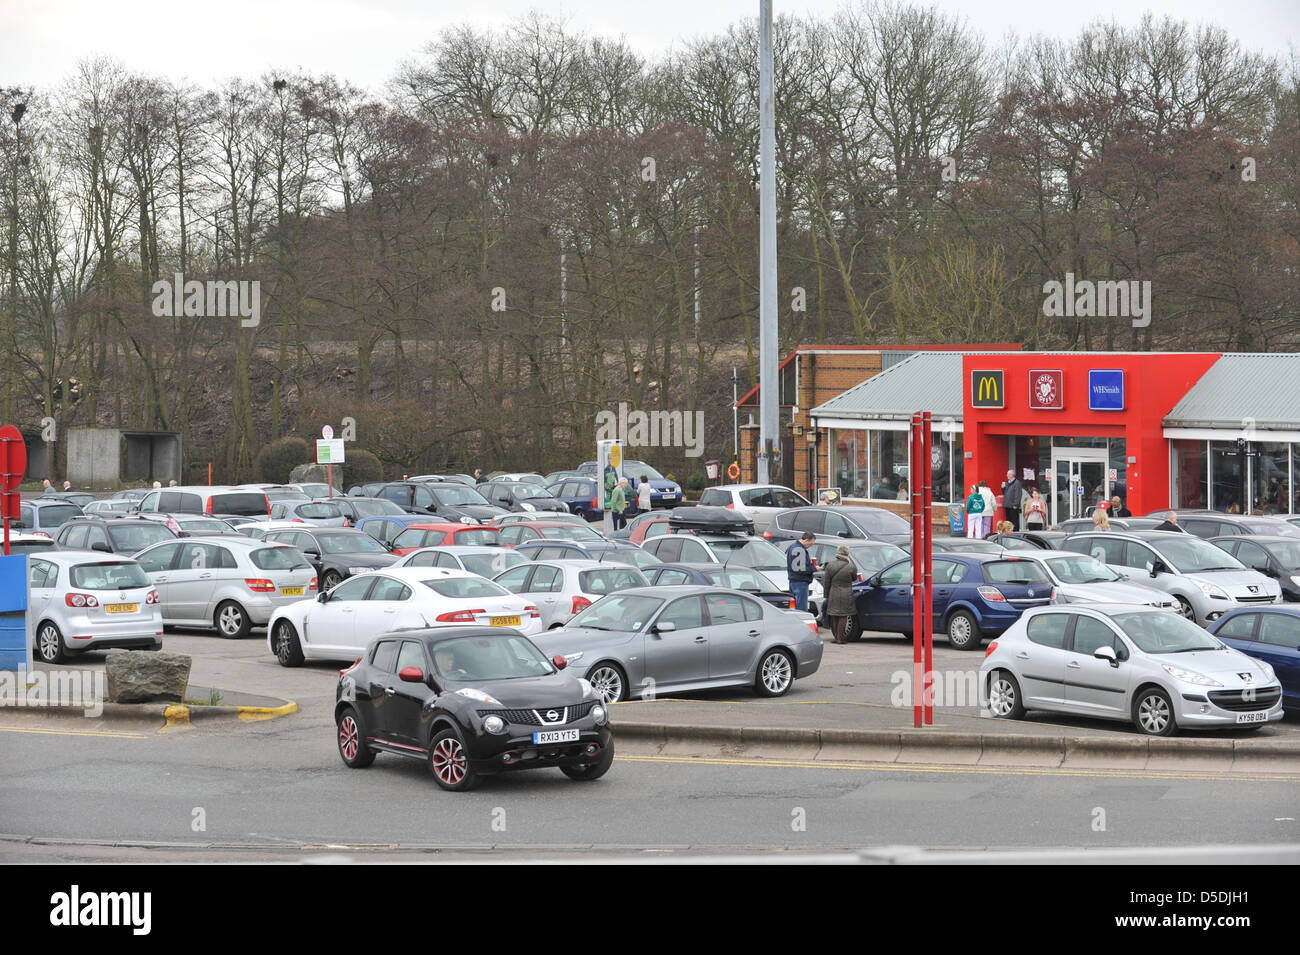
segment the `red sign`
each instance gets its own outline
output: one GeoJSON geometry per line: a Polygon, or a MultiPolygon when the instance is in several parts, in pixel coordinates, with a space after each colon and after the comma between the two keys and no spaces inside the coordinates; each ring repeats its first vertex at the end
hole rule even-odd
{"type": "Polygon", "coordinates": [[[24,439],[18,429],[12,425],[0,426],[0,486],[3,490],[12,491],[17,489],[25,476],[27,464],[27,452],[24,439]]]}
{"type": "Polygon", "coordinates": [[[1064,410],[1063,370],[1030,370],[1029,375],[1029,409],[1034,410],[1064,410]]]}

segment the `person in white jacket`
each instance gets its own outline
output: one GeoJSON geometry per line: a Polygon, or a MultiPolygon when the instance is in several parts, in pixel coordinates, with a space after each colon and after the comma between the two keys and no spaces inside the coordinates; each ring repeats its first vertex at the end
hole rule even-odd
{"type": "Polygon", "coordinates": [[[985,501],[985,509],[982,515],[981,524],[981,538],[987,538],[991,531],[993,517],[996,507],[996,500],[987,482],[979,481],[979,492],[985,501]]]}
{"type": "Polygon", "coordinates": [[[649,476],[643,475],[638,486],[637,497],[637,506],[639,511],[643,513],[652,510],[652,489],[649,476]]]}

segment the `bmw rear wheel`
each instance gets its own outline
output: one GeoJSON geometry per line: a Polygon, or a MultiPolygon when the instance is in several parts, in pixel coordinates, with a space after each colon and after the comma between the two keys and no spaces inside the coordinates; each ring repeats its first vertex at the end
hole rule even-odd
{"type": "Polygon", "coordinates": [[[587,678],[603,703],[607,705],[623,701],[627,697],[626,681],[622,672],[616,665],[609,663],[601,663],[587,673],[587,678]]]}
{"type": "Polygon", "coordinates": [[[429,755],[430,768],[438,785],[445,790],[461,792],[471,789],[477,782],[479,777],[469,765],[468,756],[459,736],[454,730],[444,729],[434,736],[430,746],[429,755]]]}
{"type": "Polygon", "coordinates": [[[760,660],[755,686],[760,696],[775,697],[783,695],[790,689],[794,679],[792,660],[784,650],[776,649],[767,652],[760,660]]]}

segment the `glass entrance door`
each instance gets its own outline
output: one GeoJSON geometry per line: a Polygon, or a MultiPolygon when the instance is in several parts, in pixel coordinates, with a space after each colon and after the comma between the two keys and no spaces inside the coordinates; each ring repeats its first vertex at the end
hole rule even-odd
{"type": "Polygon", "coordinates": [[[1057,524],[1068,519],[1088,517],[1101,501],[1109,499],[1110,491],[1107,468],[1108,460],[1106,449],[1062,449],[1053,450],[1052,523],[1057,524]]]}

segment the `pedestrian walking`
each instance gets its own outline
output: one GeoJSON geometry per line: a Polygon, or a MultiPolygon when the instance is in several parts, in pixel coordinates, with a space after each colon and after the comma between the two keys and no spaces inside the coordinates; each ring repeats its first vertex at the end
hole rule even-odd
{"type": "Polygon", "coordinates": [[[63,484],[63,492],[66,493],[72,491],[72,486],[70,480],[66,480],[63,484]]]}
{"type": "Polygon", "coordinates": [[[652,489],[649,476],[644,474],[640,480],[637,490],[637,504],[638,512],[644,513],[652,510],[652,489]]]}
{"type": "Polygon", "coordinates": [[[847,545],[840,545],[835,556],[826,566],[823,579],[823,586],[825,591],[826,611],[835,644],[845,644],[845,631],[849,617],[857,612],[852,585],[856,578],[857,572],[847,545]]]}
{"type": "Polygon", "coordinates": [[[997,505],[991,489],[986,481],[980,480],[979,485],[979,492],[984,499],[985,507],[982,514],[981,531],[981,538],[987,538],[991,532],[993,515],[997,505]]]}
{"type": "Polygon", "coordinates": [[[1108,516],[1105,509],[1101,507],[1097,507],[1093,512],[1093,520],[1096,530],[1107,531],[1111,530],[1108,516]]]}
{"type": "Polygon", "coordinates": [[[984,506],[984,498],[979,492],[978,485],[972,485],[970,495],[966,502],[967,537],[973,539],[982,539],[981,531],[984,506]]]}
{"type": "Polygon", "coordinates": [[[49,494],[54,493],[55,490],[51,483],[47,478],[43,482],[43,487],[42,494],[49,494]]]}
{"type": "Polygon", "coordinates": [[[810,584],[814,578],[814,561],[808,548],[816,541],[816,535],[811,531],[805,531],[800,538],[787,550],[787,574],[790,584],[790,590],[795,602],[795,609],[807,613],[810,584]]]}
{"type": "Polygon", "coordinates": [[[1046,512],[1046,505],[1037,488],[1031,491],[1031,496],[1024,508],[1025,521],[1027,530],[1042,530],[1047,523],[1046,512]]]}
{"type": "Polygon", "coordinates": [[[1001,489],[1005,514],[1005,519],[1011,523],[1013,531],[1018,531],[1020,527],[1021,507],[1025,489],[1016,476],[1014,470],[1007,470],[1007,479],[1002,485],[1001,489]]]}
{"type": "Polygon", "coordinates": [[[626,525],[626,518],[625,513],[627,506],[626,488],[627,484],[626,478],[621,478],[610,495],[609,504],[613,521],[613,530],[623,529],[626,525]]]}
{"type": "Polygon", "coordinates": [[[475,468],[473,475],[476,485],[486,483],[488,479],[480,468],[475,468]]]}

